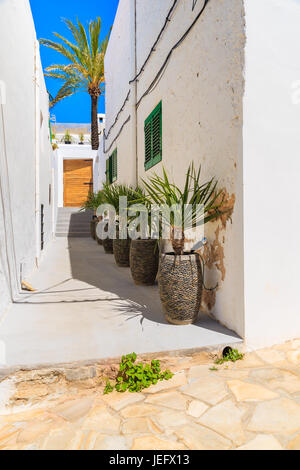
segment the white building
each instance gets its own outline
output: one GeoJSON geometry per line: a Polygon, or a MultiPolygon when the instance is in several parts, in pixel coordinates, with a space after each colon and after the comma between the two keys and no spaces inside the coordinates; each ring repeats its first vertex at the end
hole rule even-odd
{"type": "Polygon", "coordinates": [[[20,290],[20,284],[39,262],[43,251],[51,239],[55,230],[56,210],[56,202],[54,186],[54,167],[52,147],[50,143],[48,95],[46,89],[40,59],[39,46],[28,0],[3,0],[1,4],[0,27],[0,42],[1,46],[0,55],[0,188],[0,319],[9,302],[16,299],[20,290]]]}
{"type": "Polygon", "coordinates": [[[65,143],[67,134],[69,135],[70,141],[73,144],[90,145],[91,137],[91,124],[71,123],[56,123],[51,125],[52,131],[52,142],[59,144],[60,143],[65,143]]]}
{"type": "MultiPolygon", "coordinates": [[[[220,283],[216,295],[204,296],[203,308],[212,312],[218,320],[241,335],[250,346],[264,346],[300,336],[300,307],[297,270],[300,263],[299,220],[297,216],[300,202],[297,190],[300,166],[298,155],[300,146],[300,109],[299,100],[300,58],[298,47],[300,36],[300,4],[294,0],[240,0],[151,0],[120,0],[105,59],[106,77],[106,138],[100,150],[100,160],[116,158],[118,170],[109,179],[120,183],[135,184],[155,172],[161,172],[162,164],[177,183],[183,182],[186,168],[191,161],[202,165],[204,181],[214,176],[226,191],[226,206],[232,209],[231,221],[208,224],[206,230],[209,246],[206,255],[208,271],[207,284],[220,283]],[[152,137],[157,139],[157,151],[147,154],[145,147],[145,129],[150,122],[152,137]]],[[[103,167],[100,183],[105,176],[103,167]]]]}
{"type": "MultiPolygon", "coordinates": [[[[97,151],[93,151],[91,147],[91,124],[66,123],[62,124],[56,123],[52,127],[52,142],[56,144],[58,148],[55,152],[55,165],[57,177],[57,188],[58,208],[71,206],[76,207],[80,207],[86,199],[89,191],[97,192],[101,187],[101,169],[99,156],[97,151]],[[68,144],[64,141],[67,132],[71,138],[68,144]],[[70,170],[72,171],[71,180],[67,177],[70,170]],[[67,188],[72,187],[72,192],[67,188]]],[[[98,116],[99,134],[99,140],[102,148],[103,143],[103,132],[105,128],[105,114],[99,112],[98,116]]]]}
{"type": "Polygon", "coordinates": [[[106,115],[103,113],[98,113],[98,121],[99,131],[99,135],[103,135],[102,134],[105,128],[106,124],[106,115]]]}

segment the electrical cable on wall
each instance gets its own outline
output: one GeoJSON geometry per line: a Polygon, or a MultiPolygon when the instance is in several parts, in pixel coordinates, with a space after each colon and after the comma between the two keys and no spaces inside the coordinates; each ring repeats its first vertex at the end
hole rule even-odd
{"type": "Polygon", "coordinates": [[[114,122],[111,126],[107,134],[105,134],[105,128],[104,131],[104,136],[106,140],[109,136],[119,117],[119,116],[123,110],[126,104],[126,103],[129,99],[131,91],[129,89],[129,91],[124,101],[122,106],[117,114],[114,122]]]}
{"type": "Polygon", "coordinates": [[[104,154],[108,153],[111,149],[113,145],[121,133],[126,124],[130,121],[131,117],[132,116],[128,116],[128,117],[124,123],[122,125],[118,133],[114,139],[111,143],[108,149],[105,149],[105,137],[103,140],[103,150],[104,154]]]}
{"type": "Polygon", "coordinates": [[[194,11],[195,7],[196,7],[197,3],[198,0],[193,0],[192,11],[194,11]]]}
{"type": "MultiPolygon", "coordinates": [[[[169,11],[164,24],[160,32],[145,61],[137,75],[128,83],[130,84],[137,80],[138,78],[144,70],[145,65],[147,64],[153,52],[155,52],[155,48],[161,38],[162,35],[167,26],[170,21],[170,18],[175,8],[179,1],[180,0],[174,0],[172,6],[169,11]]],[[[105,130],[104,131],[104,139],[107,140],[113,128],[117,122],[119,117],[119,116],[123,110],[129,98],[130,94],[130,89],[120,109],[117,114],[115,119],[109,130],[106,135],[105,130]]]]}
{"type": "Polygon", "coordinates": [[[205,0],[205,1],[202,8],[198,14],[195,18],[193,22],[188,29],[179,40],[172,48],[169,52],[163,64],[148,88],[138,101],[137,104],[137,109],[143,99],[143,98],[149,94],[156,83],[159,79],[170,59],[175,49],[178,48],[188,35],[200,18],[204,12],[210,0],[205,0]]]}
{"type": "Polygon", "coordinates": [[[163,33],[167,26],[170,21],[170,18],[174,10],[177,5],[179,0],[174,0],[174,2],[170,10],[169,11],[164,24],[158,36],[149,53],[145,61],[141,67],[140,70],[134,78],[129,82],[130,84],[137,80],[138,78],[144,70],[145,65],[147,64],[153,52],[155,52],[155,49],[157,45],[160,40],[163,33]]]}
{"type": "MultiPolygon", "coordinates": [[[[205,11],[208,4],[210,0],[205,0],[203,5],[201,9],[190,26],[177,42],[172,48],[169,52],[163,64],[154,78],[150,85],[138,101],[136,107],[138,108],[141,102],[154,88],[157,83],[160,79],[175,49],[177,49],[185,39],[198,21],[205,11]]],[[[143,70],[143,68],[148,61],[149,61],[150,57],[155,50],[155,47],[160,39],[162,34],[170,20],[170,17],[176,6],[178,0],[175,0],[169,12],[163,27],[154,44],[151,49],[146,61],[137,75],[130,83],[138,79],[143,70]]],[[[104,153],[108,152],[120,134],[123,129],[125,125],[130,119],[127,119],[122,126],[119,132],[112,143],[109,148],[105,152],[105,141],[109,135],[113,127],[116,123],[121,113],[125,106],[126,102],[129,97],[130,90],[122,106],[117,114],[116,118],[107,135],[104,134],[104,146],[104,153]]],[[[193,0],[192,10],[194,10],[196,6],[198,0],[193,0]]]]}

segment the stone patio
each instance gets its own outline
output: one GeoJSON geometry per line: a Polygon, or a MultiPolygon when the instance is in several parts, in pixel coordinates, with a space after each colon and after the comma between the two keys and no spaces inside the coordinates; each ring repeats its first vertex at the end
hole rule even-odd
{"type": "Polygon", "coordinates": [[[0,398],[9,397],[10,406],[2,406],[0,421],[0,449],[53,450],[61,449],[66,450],[78,449],[93,450],[137,450],[150,449],[161,450],[200,449],[215,450],[219,449],[256,450],[300,450],[300,340],[295,340],[272,348],[246,354],[244,360],[215,367],[213,354],[206,352],[185,356],[171,357],[161,356],[162,367],[169,367],[176,373],[170,381],[162,382],[140,394],[120,394],[102,395],[106,375],[113,375],[116,369],[114,364],[84,366],[80,368],[22,371],[0,382],[0,398]]]}

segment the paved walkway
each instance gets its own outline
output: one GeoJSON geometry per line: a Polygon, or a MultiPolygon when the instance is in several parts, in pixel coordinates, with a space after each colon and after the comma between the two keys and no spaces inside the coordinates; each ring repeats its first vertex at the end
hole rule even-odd
{"type": "Polygon", "coordinates": [[[199,348],[222,344],[233,344],[241,341],[236,335],[207,316],[200,317],[198,324],[187,326],[171,326],[164,320],[157,286],[150,287],[136,286],[132,281],[129,268],[117,268],[113,255],[105,255],[102,247],[90,238],[59,238],[46,250],[40,269],[28,280],[39,291],[33,294],[24,293],[20,304],[12,305],[0,325],[0,344],[5,346],[6,362],[0,366],[31,366],[72,362],[117,357],[134,351],[138,354],[156,352],[199,348]]]}
{"type": "Polygon", "coordinates": [[[90,388],[86,382],[70,382],[69,391],[59,396],[47,395],[52,386],[58,393],[59,385],[54,383],[50,374],[46,385],[39,380],[34,383],[34,377],[38,377],[37,371],[26,379],[27,383],[19,382],[15,398],[27,396],[36,398],[34,406],[28,402],[26,408],[16,406],[0,417],[0,449],[96,449],[100,450],[175,449],[300,449],[300,339],[276,347],[247,354],[243,361],[220,366],[213,370],[214,361],[208,357],[208,353],[197,354],[190,357],[169,358],[166,364],[176,373],[172,380],[160,383],[141,394],[120,394],[102,395],[103,384],[90,388]]]}

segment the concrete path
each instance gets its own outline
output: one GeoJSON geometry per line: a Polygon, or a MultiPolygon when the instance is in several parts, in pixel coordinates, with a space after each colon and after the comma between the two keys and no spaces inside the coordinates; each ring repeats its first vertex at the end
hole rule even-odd
{"type": "Polygon", "coordinates": [[[64,363],[115,357],[131,352],[142,353],[191,349],[240,342],[239,337],[206,316],[202,316],[197,324],[189,326],[171,326],[165,322],[162,312],[157,287],[137,287],[132,281],[129,268],[117,268],[113,256],[105,254],[103,248],[90,238],[58,238],[47,250],[40,268],[29,280],[39,292],[33,294],[23,293],[21,302],[12,306],[0,325],[0,343],[5,353],[5,363],[1,366],[29,366],[64,363]]]}
{"type": "Polygon", "coordinates": [[[283,449],[300,450],[300,339],[276,347],[247,354],[243,360],[213,368],[214,360],[204,353],[196,354],[190,357],[169,358],[164,367],[168,366],[176,373],[170,381],[161,382],[141,393],[131,393],[103,395],[103,380],[95,373],[93,380],[82,381],[73,371],[73,380],[68,384],[59,380],[58,371],[37,371],[18,374],[14,381],[15,402],[24,404],[7,410],[0,417],[0,449],[13,450],[141,450],[145,449],[162,450],[225,450],[229,449],[252,450],[279,450],[283,449]],[[57,396],[64,386],[66,391],[58,398],[57,396]]]}

